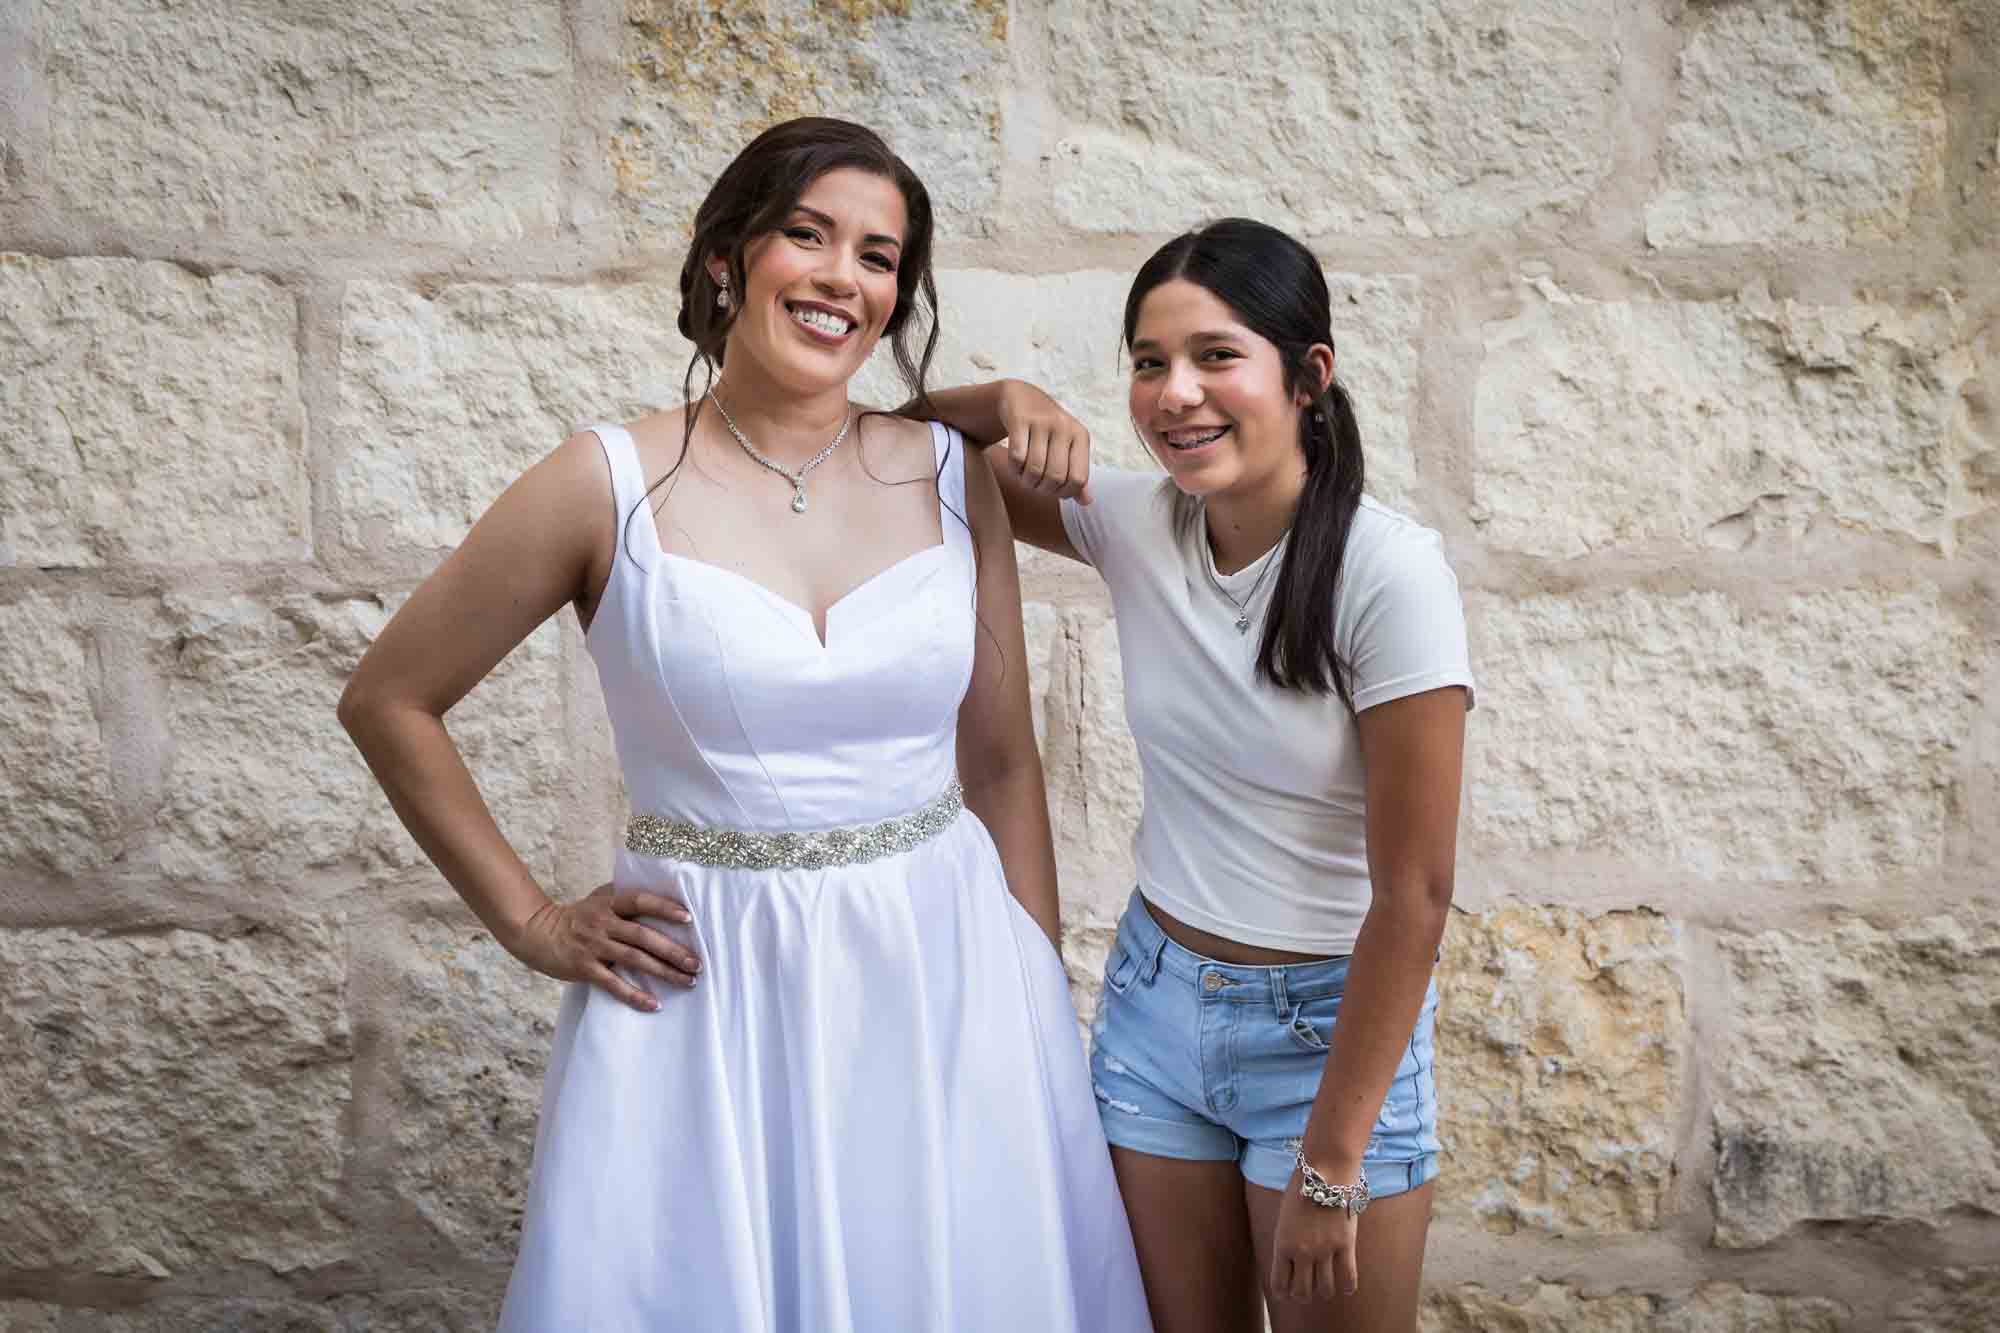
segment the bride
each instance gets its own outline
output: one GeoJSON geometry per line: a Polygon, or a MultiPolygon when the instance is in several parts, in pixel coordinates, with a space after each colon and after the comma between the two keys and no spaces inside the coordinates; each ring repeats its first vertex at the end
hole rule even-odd
{"type": "Polygon", "coordinates": [[[525,965],[568,982],[550,1060],[524,1232],[500,1324],[518,1331],[1146,1330],[1145,1304],[1058,957],[1055,870],[1030,716],[1015,559],[1000,494],[950,430],[850,404],[849,381],[885,337],[919,401],[935,333],[931,203],[919,179],[872,132],[841,121],[805,118],[764,132],[721,174],[696,216],[678,323],[712,373],[708,390],[681,409],[578,433],[515,482],[381,633],[347,685],[340,716],[409,830],[484,924],[525,965]],[[633,812],[610,883],[568,900],[538,886],[496,827],[441,719],[542,620],[573,606],[599,673],[633,812]]]}

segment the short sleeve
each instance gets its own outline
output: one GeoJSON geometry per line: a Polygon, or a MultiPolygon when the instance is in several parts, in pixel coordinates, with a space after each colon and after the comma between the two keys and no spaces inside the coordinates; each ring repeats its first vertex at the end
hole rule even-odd
{"type": "Polygon", "coordinates": [[[1366,502],[1357,512],[1343,563],[1336,613],[1336,646],[1350,671],[1353,703],[1356,712],[1401,697],[1447,686],[1464,686],[1471,709],[1474,689],[1461,593],[1438,533],[1366,502]]]}
{"type": "MultiPolygon", "coordinates": [[[[1143,538],[1141,527],[1152,514],[1164,480],[1161,475],[1110,468],[1092,468],[1089,483],[1093,502],[1087,506],[1070,499],[1060,500],[1060,516],[1069,541],[1083,559],[1103,572],[1109,561],[1116,563],[1118,551],[1143,538]]],[[[1168,509],[1161,505],[1158,515],[1166,515],[1168,509]]]]}

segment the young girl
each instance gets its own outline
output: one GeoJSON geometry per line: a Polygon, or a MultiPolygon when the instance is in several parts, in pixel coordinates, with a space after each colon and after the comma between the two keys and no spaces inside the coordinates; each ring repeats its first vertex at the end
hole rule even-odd
{"type": "Polygon", "coordinates": [[[522,1243],[500,1324],[504,1331],[855,1333],[925,1329],[1142,1333],[1147,1324],[1134,1252],[1095,1114],[1055,938],[1056,898],[1043,789],[1031,728],[1013,548],[996,487],[942,428],[855,407],[848,381],[886,336],[920,401],[928,352],[907,347],[917,302],[934,305],[930,200],[914,173],[867,129],[813,118],[767,130],[724,171],[700,208],[682,280],[681,330],[722,378],[688,407],[575,435],[509,488],[385,629],[353,675],[340,715],[412,833],[496,937],[526,965],[569,982],[548,1072],[522,1243]],[[573,605],[598,670],[634,812],[609,885],[567,902],[545,894],[497,830],[441,720],[537,624],[573,605]]]}
{"type": "Polygon", "coordinates": [[[1146,799],[1135,841],[1138,882],[1107,963],[1091,1068],[1158,1333],[1256,1331],[1266,1304],[1273,1330],[1413,1330],[1438,1146],[1432,1039],[1437,994],[1430,977],[1451,900],[1464,723],[1473,696],[1460,596],[1436,533],[1367,499],[1354,409],[1336,377],[1328,288],[1317,260],[1297,241],[1266,225],[1231,218],[1171,240],[1136,275],[1124,312],[1132,421],[1166,476],[1088,468],[1086,431],[1036,390],[1012,381],[936,394],[938,411],[979,441],[1010,440],[989,455],[1018,538],[1096,567],[1111,594],[1146,799]]]}

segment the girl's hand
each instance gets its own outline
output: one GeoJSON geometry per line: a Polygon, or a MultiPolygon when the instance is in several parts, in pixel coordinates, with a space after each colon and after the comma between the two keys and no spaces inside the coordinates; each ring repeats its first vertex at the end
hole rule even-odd
{"type": "Polygon", "coordinates": [[[1272,1269],[1267,1288],[1274,1297],[1300,1302],[1324,1301],[1355,1293],[1359,1284],[1356,1257],[1357,1219],[1342,1209],[1321,1206],[1307,1201],[1301,1193],[1301,1175],[1295,1170],[1282,1200],[1272,1246],[1272,1269]]]}
{"type": "Polygon", "coordinates": [[[530,917],[509,950],[532,969],[559,980],[591,982],[633,1008],[652,1013],[660,1006],[650,993],[619,976],[612,968],[623,967],[684,988],[692,987],[701,962],[693,952],[635,918],[650,917],[687,925],[692,918],[682,903],[653,893],[617,891],[607,882],[577,902],[548,902],[530,917]]]}
{"type": "Polygon", "coordinates": [[[1060,499],[1073,497],[1085,505],[1092,502],[1088,490],[1090,436],[1087,428],[1038,387],[1019,380],[1007,380],[1000,388],[998,411],[1014,473],[1028,491],[1060,499]]]}

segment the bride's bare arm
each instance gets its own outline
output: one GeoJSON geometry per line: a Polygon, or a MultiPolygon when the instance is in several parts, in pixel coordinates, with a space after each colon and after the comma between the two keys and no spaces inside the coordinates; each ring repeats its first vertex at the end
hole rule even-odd
{"type": "Polygon", "coordinates": [[[967,803],[994,837],[1012,893],[1060,950],[1059,903],[1043,775],[1033,731],[1017,566],[1007,512],[993,477],[975,457],[964,462],[967,510],[979,552],[977,653],[971,686],[960,711],[957,744],[959,768],[967,803]]]}
{"type": "Polygon", "coordinates": [[[507,489],[442,565],[415,591],[366,652],[342,695],[338,716],[414,839],[503,946],[534,968],[559,978],[592,980],[639,1008],[654,1008],[651,998],[609,969],[612,963],[691,985],[694,960],[687,950],[627,916],[686,919],[679,905],[651,895],[600,893],[576,903],[555,904],[534,879],[497,827],[443,721],[444,715],[534,629],[571,602],[589,605],[603,584],[613,553],[615,523],[607,468],[595,437],[582,433],[565,442],[507,489]]]}

